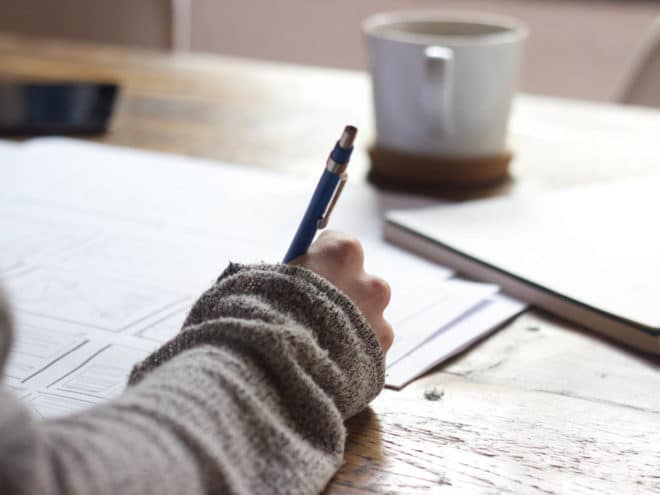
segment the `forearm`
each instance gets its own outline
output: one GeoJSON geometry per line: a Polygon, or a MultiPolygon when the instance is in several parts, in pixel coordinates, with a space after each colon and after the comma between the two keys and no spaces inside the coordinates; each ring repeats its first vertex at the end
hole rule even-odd
{"type": "Polygon", "coordinates": [[[198,346],[165,363],[111,405],[48,424],[44,431],[51,455],[58,458],[59,470],[62,474],[59,493],[129,494],[274,493],[282,492],[315,493],[322,488],[341,462],[344,437],[341,418],[329,408],[306,412],[319,422],[309,426],[297,423],[296,414],[263,371],[255,371],[253,358],[209,346],[198,346]]]}
{"type": "Polygon", "coordinates": [[[129,389],[113,402],[67,418],[42,424],[31,422],[27,425],[31,438],[35,481],[60,493],[265,493],[315,493],[322,489],[341,463],[345,438],[343,420],[363,408],[383,386],[383,357],[377,341],[354,306],[328,283],[305,270],[279,266],[245,269],[231,266],[218,283],[197,302],[187,321],[185,331],[135,369],[129,389]]]}

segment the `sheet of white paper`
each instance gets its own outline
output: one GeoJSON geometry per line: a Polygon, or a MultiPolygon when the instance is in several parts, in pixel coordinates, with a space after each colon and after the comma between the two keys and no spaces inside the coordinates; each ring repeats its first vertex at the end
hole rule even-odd
{"type": "Polygon", "coordinates": [[[138,285],[131,279],[119,279],[105,274],[88,271],[69,271],[53,268],[38,267],[8,278],[7,285],[16,308],[24,312],[58,320],[78,323],[82,326],[88,326],[114,332],[118,332],[147,317],[180,302],[186,298],[187,294],[174,292],[155,285],[144,284],[138,285]]]}
{"type": "Polygon", "coordinates": [[[420,301],[414,306],[406,308],[407,312],[401,314],[402,320],[391,319],[391,322],[396,330],[394,342],[387,355],[387,366],[394,364],[400,359],[421,345],[438,331],[470,310],[498,291],[498,287],[494,285],[477,283],[455,279],[451,279],[444,282],[444,286],[439,290],[428,293],[419,294],[420,301]],[[419,304],[426,299],[425,304],[419,304]]]}
{"type": "Polygon", "coordinates": [[[61,331],[56,333],[45,329],[28,325],[23,325],[17,335],[13,351],[10,357],[5,373],[9,383],[13,383],[18,386],[46,368],[55,361],[62,358],[75,349],[83,345],[88,341],[83,333],[61,331]]]}
{"type": "Polygon", "coordinates": [[[28,386],[29,393],[23,398],[40,417],[49,417],[69,413],[118,395],[124,388],[130,372],[134,364],[149,355],[149,350],[122,345],[110,344],[97,349],[86,360],[72,362],[64,369],[59,370],[55,373],[48,369],[42,373],[42,379],[46,378],[55,379],[43,387],[28,386]]]}
{"type": "MultiPolygon", "coordinates": [[[[42,418],[73,411],[106,399],[119,393],[123,388],[132,365],[158,347],[159,342],[126,334],[117,333],[82,325],[78,323],[55,320],[49,317],[37,316],[18,310],[16,314],[17,344],[10,357],[5,375],[8,385],[42,418]],[[106,380],[111,380],[114,385],[100,390],[99,379],[95,377],[95,370],[108,370],[106,380]],[[119,347],[117,352],[112,350],[119,347]]],[[[153,318],[134,326],[143,330],[152,325],[153,318]]]]}
{"type": "Polygon", "coordinates": [[[79,395],[88,397],[92,400],[109,398],[117,394],[123,389],[131,369],[134,364],[147,356],[148,352],[142,350],[120,345],[108,345],[93,356],[79,368],[66,375],[50,385],[53,390],[65,394],[79,395]]]}
{"type": "Polygon", "coordinates": [[[455,321],[440,330],[420,346],[392,365],[387,367],[386,376],[386,385],[395,388],[401,388],[411,381],[444,361],[460,352],[476,341],[494,330],[499,326],[525,309],[525,304],[501,294],[497,294],[490,297],[455,321]]]}
{"type": "MultiPolygon", "coordinates": [[[[66,413],[106,399],[120,392],[131,366],[177,333],[194,299],[215,280],[228,261],[280,261],[316,182],[243,167],[237,167],[179,156],[124,149],[64,139],[32,140],[20,145],[0,143],[0,232],[0,274],[11,295],[17,318],[18,345],[8,367],[7,382],[39,415],[46,417],[66,413]]],[[[392,287],[392,303],[386,314],[399,332],[392,356],[402,356],[436,333],[439,328],[494,292],[493,286],[450,280],[453,272],[384,243],[380,238],[382,218],[386,209],[425,206],[431,201],[404,195],[385,194],[365,185],[354,184],[347,188],[332,217],[332,227],[348,231],[365,243],[366,269],[387,279],[392,287]]]]}
{"type": "Polygon", "coordinates": [[[138,336],[143,338],[152,340],[156,342],[164,342],[174,337],[182,326],[187,315],[189,307],[185,306],[180,309],[163,317],[162,318],[138,333],[138,336]]]}

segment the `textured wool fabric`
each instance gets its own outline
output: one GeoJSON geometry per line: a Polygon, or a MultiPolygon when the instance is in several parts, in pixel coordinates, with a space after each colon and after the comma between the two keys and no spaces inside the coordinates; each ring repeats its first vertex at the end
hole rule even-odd
{"type": "MultiPolygon", "coordinates": [[[[384,380],[384,357],[378,341],[354,303],[323,278],[304,268],[281,265],[231,265],[194,305],[181,333],[133,369],[127,390],[115,400],[60,419],[37,421],[11,393],[0,388],[0,491],[3,495],[26,494],[173,494],[236,493],[319,493],[341,465],[346,433],[342,421],[364,408],[382,389],[384,380]]],[[[6,307],[0,300],[0,346],[10,339],[10,322],[6,307]]],[[[0,358],[7,353],[0,347],[0,358]]]]}

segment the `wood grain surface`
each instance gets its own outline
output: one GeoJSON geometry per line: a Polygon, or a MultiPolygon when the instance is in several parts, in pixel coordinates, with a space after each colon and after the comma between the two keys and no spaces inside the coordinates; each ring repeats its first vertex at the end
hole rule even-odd
{"type": "MultiPolygon", "coordinates": [[[[399,392],[387,390],[366,411],[349,421],[345,463],[327,490],[331,494],[384,493],[498,494],[503,493],[660,493],[660,362],[613,344],[589,332],[532,309],[484,341],[399,392]],[[424,390],[440,386],[446,394],[437,402],[424,399],[424,390]]],[[[0,35],[0,78],[5,79],[106,79],[120,82],[122,94],[110,132],[96,141],[223,160],[303,175],[318,174],[318,165],[342,125],[352,123],[360,127],[360,143],[351,166],[353,177],[364,177],[369,166],[367,150],[373,139],[369,82],[366,74],[202,55],[181,55],[0,35]]],[[[502,194],[532,194],[552,188],[649,175],[660,172],[660,113],[651,110],[520,95],[516,102],[511,124],[512,178],[497,187],[455,195],[457,200],[502,194]]]]}

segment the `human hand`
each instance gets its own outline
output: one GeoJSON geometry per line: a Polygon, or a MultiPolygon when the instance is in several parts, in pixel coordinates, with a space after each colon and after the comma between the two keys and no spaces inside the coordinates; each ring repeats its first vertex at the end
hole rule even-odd
{"type": "Polygon", "coordinates": [[[364,254],[361,244],[355,239],[340,231],[324,231],[310,247],[306,254],[291,261],[290,264],[303,266],[313,271],[327,279],[352,300],[365,317],[379,340],[384,352],[389,349],[393,341],[394,336],[392,327],[384,318],[383,313],[389,302],[391,294],[390,286],[383,279],[367,274],[364,270],[364,254]]]}

